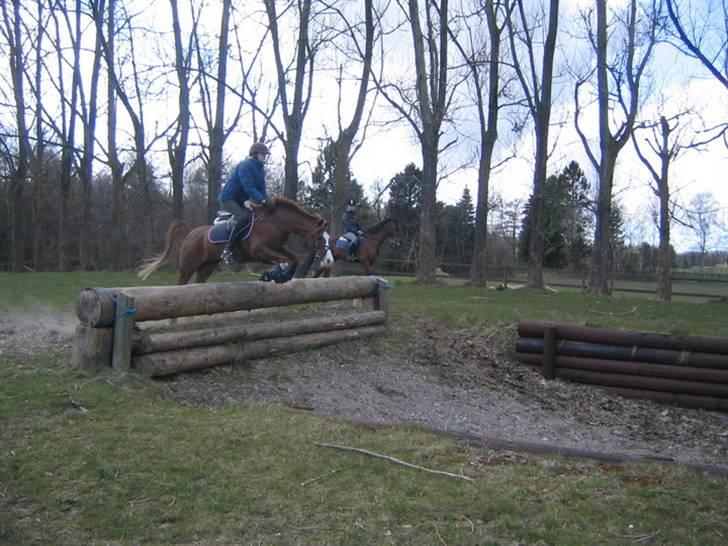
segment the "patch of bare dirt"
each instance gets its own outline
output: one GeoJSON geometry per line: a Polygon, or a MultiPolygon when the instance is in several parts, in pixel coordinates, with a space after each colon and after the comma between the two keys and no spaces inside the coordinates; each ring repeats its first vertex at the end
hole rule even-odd
{"type": "MultiPolygon", "coordinates": [[[[184,374],[162,380],[171,397],[180,403],[216,408],[244,401],[273,401],[294,407],[364,419],[403,423],[506,440],[556,445],[561,447],[652,458],[665,458],[688,463],[728,467],[728,414],[622,398],[599,388],[558,380],[548,381],[513,357],[517,335],[515,325],[487,330],[476,328],[444,329],[432,321],[415,318],[390,324],[387,336],[372,343],[363,341],[184,374]]],[[[41,350],[69,350],[75,324],[72,317],[48,314],[34,317],[0,317],[0,354],[29,354],[41,350]]]]}

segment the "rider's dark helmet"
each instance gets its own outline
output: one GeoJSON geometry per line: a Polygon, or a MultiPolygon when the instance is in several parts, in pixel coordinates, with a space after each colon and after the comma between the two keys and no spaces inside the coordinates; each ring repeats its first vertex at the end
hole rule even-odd
{"type": "Polygon", "coordinates": [[[270,154],[268,147],[264,143],[260,142],[256,142],[250,147],[249,154],[251,157],[256,155],[259,153],[270,154]]]}

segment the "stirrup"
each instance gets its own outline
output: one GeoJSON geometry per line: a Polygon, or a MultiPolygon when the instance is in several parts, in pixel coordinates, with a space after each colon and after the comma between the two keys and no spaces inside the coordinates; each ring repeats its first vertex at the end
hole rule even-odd
{"type": "Polygon", "coordinates": [[[231,249],[227,248],[225,248],[222,253],[221,258],[224,263],[228,265],[232,264],[234,262],[233,257],[233,253],[231,249]]]}

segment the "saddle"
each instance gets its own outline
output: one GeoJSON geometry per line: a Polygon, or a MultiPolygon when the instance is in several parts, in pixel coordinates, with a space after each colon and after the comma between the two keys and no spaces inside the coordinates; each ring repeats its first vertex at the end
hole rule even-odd
{"type": "MultiPolygon", "coordinates": [[[[207,235],[208,242],[215,244],[222,243],[227,243],[229,239],[236,222],[234,215],[232,213],[225,211],[218,211],[212,225],[209,229],[207,235]]],[[[252,218],[245,227],[241,239],[247,238],[252,230],[252,218]]]]}

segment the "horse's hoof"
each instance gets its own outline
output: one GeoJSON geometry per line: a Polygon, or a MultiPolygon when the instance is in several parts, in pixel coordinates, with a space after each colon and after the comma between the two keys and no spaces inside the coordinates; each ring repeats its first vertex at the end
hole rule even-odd
{"type": "Polygon", "coordinates": [[[271,280],[269,273],[270,272],[265,272],[259,277],[259,281],[266,282],[270,282],[271,280]]]}

